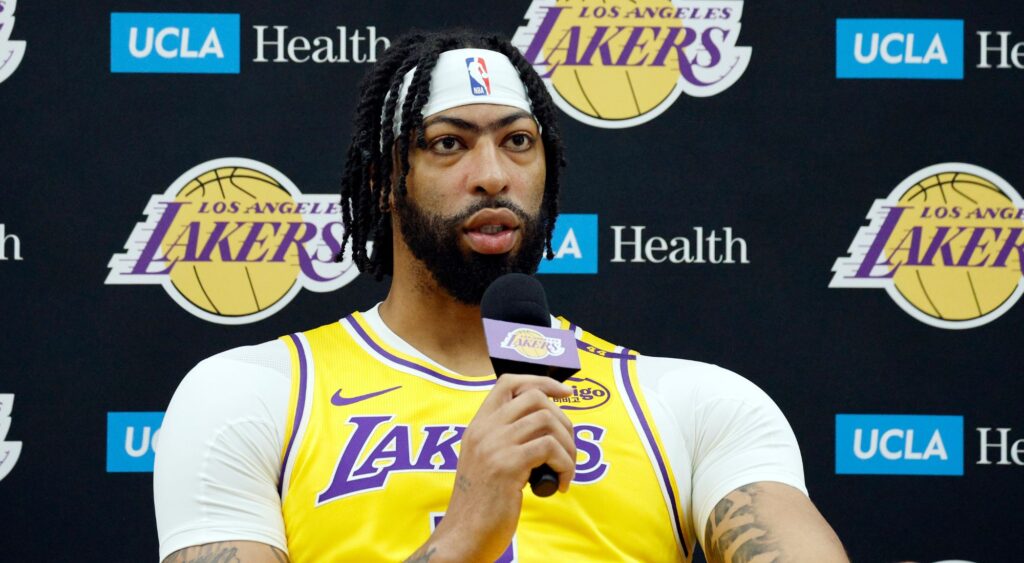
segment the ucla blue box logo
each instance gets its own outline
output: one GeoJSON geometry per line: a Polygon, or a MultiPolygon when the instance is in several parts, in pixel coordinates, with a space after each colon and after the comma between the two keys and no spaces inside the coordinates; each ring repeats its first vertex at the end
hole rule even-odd
{"type": "Polygon", "coordinates": [[[543,259],[538,267],[538,274],[596,274],[598,270],[598,216],[594,214],[559,214],[553,234],[552,246],[555,256],[553,260],[543,259]]]}
{"type": "Polygon", "coordinates": [[[240,18],[238,14],[156,13],[112,13],[110,34],[111,72],[118,73],[219,73],[238,74],[240,66],[240,18]]]}
{"type": "Polygon", "coordinates": [[[963,416],[899,415],[871,415],[837,414],[836,419],[836,474],[946,475],[963,475],[963,455],[964,451],[963,416]]]}
{"type": "Polygon", "coordinates": [[[964,33],[963,20],[893,19],[836,19],[836,78],[962,79],[964,70],[964,33]]]}
{"type": "Polygon", "coordinates": [[[151,472],[153,469],[156,439],[164,417],[164,412],[107,412],[107,472],[151,472]]]}

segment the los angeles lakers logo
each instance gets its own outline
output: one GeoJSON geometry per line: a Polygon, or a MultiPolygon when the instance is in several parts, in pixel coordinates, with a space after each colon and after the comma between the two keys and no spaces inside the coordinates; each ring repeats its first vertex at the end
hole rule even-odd
{"type": "Polygon", "coordinates": [[[552,356],[560,356],[566,351],[559,338],[549,338],[537,331],[525,328],[518,328],[508,333],[500,344],[502,348],[513,350],[525,358],[537,360],[552,356]]]}
{"type": "Polygon", "coordinates": [[[876,200],[869,213],[870,225],[860,229],[850,247],[850,256],[836,260],[830,287],[851,288],[884,288],[898,305],[915,318],[932,326],[951,329],[973,328],[991,322],[1011,308],[1024,291],[1022,263],[1024,256],[1024,200],[1005,180],[990,171],[970,164],[944,163],[921,169],[899,184],[886,199],[876,200]]]}
{"type": "Polygon", "coordinates": [[[348,254],[342,263],[333,262],[340,249],[343,232],[337,195],[303,195],[286,176],[264,163],[242,158],[224,158],[202,163],[180,176],[162,195],[153,195],[145,209],[148,221],[136,225],[125,246],[127,253],[113,255],[106,284],[159,284],[182,308],[203,319],[220,324],[244,324],[267,318],[286,306],[303,287],[320,293],[338,289],[359,274],[348,254]]]}
{"type": "Polygon", "coordinates": [[[752,48],[738,45],[743,1],[624,0],[533,0],[525,16],[529,23],[516,31],[512,41],[544,79],[556,104],[572,117],[590,125],[607,128],[626,128],[647,122],[664,112],[683,93],[696,97],[714,96],[732,86],[743,74],[749,62],[752,48]]]}

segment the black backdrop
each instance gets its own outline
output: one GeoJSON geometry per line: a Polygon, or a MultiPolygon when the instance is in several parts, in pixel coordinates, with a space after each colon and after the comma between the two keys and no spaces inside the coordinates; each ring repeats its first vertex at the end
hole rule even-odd
{"type": "MultiPolygon", "coordinates": [[[[599,336],[650,353],[714,362],[744,375],[766,390],[787,414],[801,444],[809,491],[856,561],[936,560],[1009,561],[1019,557],[1024,466],[979,464],[979,427],[1008,428],[1011,442],[1024,436],[1021,336],[1024,305],[976,329],[950,330],[927,325],[904,312],[881,290],[829,289],[833,263],[845,255],[872,204],[917,170],[939,162],[969,162],[1002,176],[1011,186],[1024,186],[1020,105],[1024,69],[978,69],[978,30],[1012,30],[1011,44],[1024,40],[1024,10],[1015,2],[936,2],[745,2],[738,45],[752,47],[749,67],[736,84],[711,98],[682,97],[652,121],[628,129],[603,129],[560,116],[570,164],[564,176],[563,212],[598,214],[598,274],[543,276],[553,308],[599,336]],[[837,80],[834,35],[837,18],[943,18],[964,20],[964,80],[837,80]],[[836,475],[836,413],[938,414],[963,416],[964,472],[963,476],[836,475]],[[749,264],[613,263],[615,226],[646,226],[645,235],[692,236],[693,228],[730,229],[748,245],[749,264]]],[[[347,2],[327,3],[134,1],[66,3],[20,0],[11,39],[27,42],[21,66],[0,85],[0,224],[20,242],[21,260],[13,259],[10,239],[0,269],[0,391],[16,398],[6,439],[24,444],[19,461],[0,485],[0,555],[5,560],[153,560],[157,545],[149,473],[106,472],[107,412],[163,411],[181,377],[200,359],[226,349],[325,323],[382,299],[386,287],[364,276],[329,294],[302,290],[282,311],[260,322],[232,326],[208,322],[188,313],[156,285],[105,285],[110,257],[122,251],[147,202],[189,168],[216,158],[234,156],[265,162],[289,177],[304,193],[329,194],[337,190],[362,64],[254,63],[256,25],[282,25],[310,37],[374,25],[379,35],[395,38],[409,28],[464,25],[508,34],[521,25],[529,2],[347,2]],[[235,12],[241,17],[241,66],[239,74],[134,74],[110,72],[111,12],[235,12]]]]}

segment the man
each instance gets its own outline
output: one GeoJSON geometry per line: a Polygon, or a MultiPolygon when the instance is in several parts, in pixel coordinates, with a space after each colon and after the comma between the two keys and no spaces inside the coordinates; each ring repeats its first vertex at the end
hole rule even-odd
{"type": "Polygon", "coordinates": [[[413,35],[395,44],[365,78],[342,190],[343,222],[360,270],[393,279],[386,299],[377,306],[321,328],[217,355],[199,364],[180,385],[165,417],[153,480],[162,558],[166,561],[411,561],[690,560],[699,535],[710,561],[847,561],[838,538],[806,497],[798,448],[787,422],[772,401],[748,381],[717,367],[681,360],[647,357],[605,342],[558,318],[552,323],[573,330],[583,343],[581,372],[565,385],[543,377],[509,374],[495,380],[481,326],[479,304],[484,289],[502,273],[533,272],[549,243],[557,211],[558,173],[563,157],[553,105],[537,73],[506,40],[459,33],[413,35]],[[546,463],[558,474],[560,494],[541,499],[524,489],[531,469],[546,463]],[[580,388],[600,404],[577,405],[580,388]]]}

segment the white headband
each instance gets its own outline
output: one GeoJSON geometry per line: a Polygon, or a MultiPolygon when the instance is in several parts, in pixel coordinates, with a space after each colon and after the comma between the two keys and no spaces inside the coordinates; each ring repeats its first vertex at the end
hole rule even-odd
{"type": "MultiPolygon", "coordinates": [[[[474,104],[489,104],[510,106],[532,113],[532,107],[524,85],[517,70],[505,55],[491,50],[467,48],[441,52],[431,73],[429,96],[422,109],[422,115],[426,117],[445,110],[460,106],[474,104]]],[[[397,138],[401,129],[402,107],[417,70],[416,66],[405,74],[399,92],[393,125],[393,134],[397,138]]],[[[381,123],[386,123],[386,117],[382,109],[381,123]]],[[[384,151],[382,134],[380,150],[384,151]]]]}

